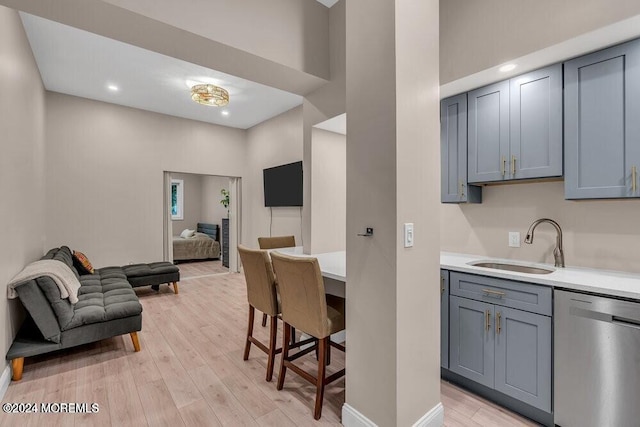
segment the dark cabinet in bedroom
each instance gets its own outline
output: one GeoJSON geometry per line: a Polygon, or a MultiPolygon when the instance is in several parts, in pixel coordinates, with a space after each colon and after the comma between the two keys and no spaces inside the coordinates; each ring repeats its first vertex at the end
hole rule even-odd
{"type": "Polygon", "coordinates": [[[223,266],[229,268],[229,218],[223,218],[222,221],[222,262],[223,266]]]}

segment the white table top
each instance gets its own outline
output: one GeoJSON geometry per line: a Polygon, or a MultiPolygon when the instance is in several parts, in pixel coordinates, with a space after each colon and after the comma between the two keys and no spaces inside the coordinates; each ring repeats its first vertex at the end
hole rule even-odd
{"type": "Polygon", "coordinates": [[[275,251],[290,255],[305,257],[313,257],[317,258],[323,276],[329,278],[340,281],[346,282],[346,252],[344,251],[324,253],[308,255],[303,253],[303,249],[300,245],[296,247],[273,249],[275,251]]]}

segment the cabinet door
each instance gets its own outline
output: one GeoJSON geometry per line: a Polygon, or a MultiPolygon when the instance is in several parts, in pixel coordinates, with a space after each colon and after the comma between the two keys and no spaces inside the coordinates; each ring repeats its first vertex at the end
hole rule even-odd
{"type": "Polygon", "coordinates": [[[565,198],[573,199],[639,197],[637,184],[632,184],[633,168],[640,168],[640,72],[640,41],[633,41],[565,62],[565,198]]]}
{"type": "Polygon", "coordinates": [[[511,179],[522,179],[561,176],[563,167],[562,106],[562,64],[558,64],[510,79],[510,157],[508,161],[509,170],[507,174],[511,179]]]}
{"type": "Polygon", "coordinates": [[[494,388],[494,332],[492,328],[494,316],[494,305],[450,295],[450,347],[449,370],[491,388],[494,388]]]}
{"type": "Polygon", "coordinates": [[[508,171],[509,143],[509,81],[504,81],[478,89],[468,93],[468,183],[476,183],[504,180],[508,171]]]}
{"type": "Polygon", "coordinates": [[[441,270],[440,277],[441,308],[441,366],[445,368],[449,368],[449,271],[445,270],[441,270]]]}
{"type": "Polygon", "coordinates": [[[464,202],[481,203],[481,187],[467,185],[467,93],[441,100],[441,202],[446,203],[459,203],[464,202]]]}
{"type": "Polygon", "coordinates": [[[552,355],[551,318],[518,310],[495,306],[495,389],[514,398],[547,412],[551,412],[551,388],[552,380],[551,361],[552,355]]]}

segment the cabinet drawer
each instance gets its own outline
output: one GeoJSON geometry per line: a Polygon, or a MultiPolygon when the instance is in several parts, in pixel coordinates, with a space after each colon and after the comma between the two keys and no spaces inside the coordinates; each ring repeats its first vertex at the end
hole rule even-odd
{"type": "Polygon", "coordinates": [[[450,294],[486,302],[550,316],[552,315],[552,288],[533,284],[484,276],[455,272],[451,271],[450,276],[450,294]]]}

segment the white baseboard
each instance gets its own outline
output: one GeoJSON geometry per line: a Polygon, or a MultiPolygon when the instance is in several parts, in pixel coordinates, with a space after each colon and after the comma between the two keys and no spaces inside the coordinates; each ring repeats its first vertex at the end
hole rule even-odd
{"type": "MultiPolygon", "coordinates": [[[[351,406],[349,404],[345,403],[342,408],[342,424],[346,427],[378,427],[375,423],[351,406]]],[[[442,427],[444,422],[444,408],[441,402],[437,404],[437,405],[419,419],[412,427],[442,427]]]]}
{"type": "Polygon", "coordinates": [[[342,409],[342,425],[346,427],[377,427],[377,425],[347,403],[344,403],[342,409]]]}
{"type": "Polygon", "coordinates": [[[2,401],[10,383],[12,374],[10,365],[8,364],[7,364],[0,377],[0,401],[2,401]]]}
{"type": "Polygon", "coordinates": [[[419,419],[412,427],[442,427],[444,422],[444,408],[441,402],[437,404],[437,405],[419,419]]]}

